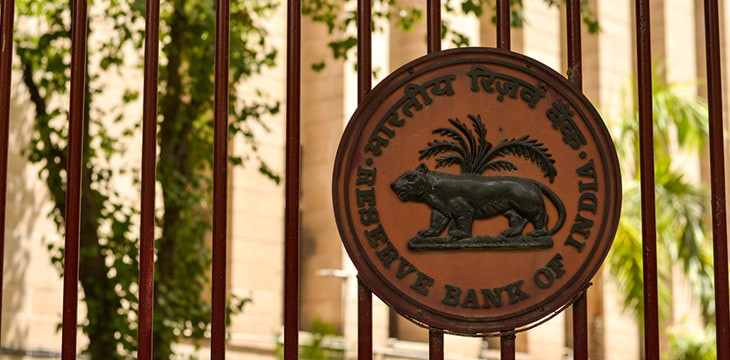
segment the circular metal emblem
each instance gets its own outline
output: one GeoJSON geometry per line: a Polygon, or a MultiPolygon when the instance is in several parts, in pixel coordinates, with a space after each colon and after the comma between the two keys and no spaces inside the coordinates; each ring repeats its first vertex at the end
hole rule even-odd
{"type": "Polygon", "coordinates": [[[621,197],[620,174],[615,150],[604,123],[590,102],[559,74],[535,60],[511,52],[482,48],[465,48],[434,53],[411,62],[388,76],[368,95],[347,126],[338,149],[333,178],[334,211],[342,240],[360,275],[376,295],[406,317],[420,323],[454,333],[476,335],[523,327],[554,313],[585,289],[607,254],[618,223],[621,197]]]}

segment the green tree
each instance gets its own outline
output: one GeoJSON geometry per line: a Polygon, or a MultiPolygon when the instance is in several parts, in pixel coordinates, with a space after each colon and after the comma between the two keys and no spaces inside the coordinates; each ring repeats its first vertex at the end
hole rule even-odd
{"type": "MultiPolygon", "coordinates": [[[[302,12],[313,20],[326,25],[329,33],[334,39],[328,42],[333,59],[345,59],[354,51],[357,44],[357,40],[354,34],[354,27],[357,22],[357,12],[353,11],[355,0],[344,1],[340,0],[303,0],[302,5],[302,12]]],[[[373,30],[382,30],[382,24],[392,20],[398,29],[408,31],[412,30],[417,24],[422,23],[425,11],[422,5],[415,6],[406,4],[402,1],[394,0],[373,0],[373,30]]],[[[479,18],[488,14],[492,14],[491,21],[496,24],[496,0],[459,0],[459,1],[441,1],[442,10],[448,14],[462,14],[479,18]]],[[[448,20],[443,19],[441,29],[441,38],[456,47],[470,46],[469,37],[449,26],[448,20]]],[[[597,33],[600,29],[596,14],[589,8],[589,0],[581,0],[580,6],[581,18],[589,33],[597,33]]],[[[525,22],[523,11],[523,0],[510,0],[510,22],[512,27],[519,28],[523,26],[525,22]]],[[[564,4],[566,0],[543,0],[549,7],[558,7],[564,4]]],[[[326,60],[322,60],[312,65],[312,69],[319,70],[325,68],[326,60]]]]}
{"type": "MultiPolygon", "coordinates": [[[[684,171],[675,160],[681,155],[692,156],[697,162],[707,135],[708,113],[706,103],[697,96],[687,95],[679,89],[683,84],[662,82],[654,75],[653,83],[653,113],[657,226],[660,317],[667,318],[672,296],[669,284],[674,265],[678,264],[699,297],[703,317],[709,325],[714,315],[714,300],[712,260],[707,233],[703,223],[707,216],[707,194],[702,186],[686,179],[684,171]]],[[[616,147],[624,165],[624,202],[621,220],[608,261],[610,272],[618,282],[624,307],[634,313],[641,327],[644,315],[642,261],[640,175],[639,170],[639,125],[636,98],[626,105],[625,113],[619,119],[620,131],[615,138],[616,147]]]]}
{"type": "MultiPolygon", "coordinates": [[[[173,0],[164,3],[161,12],[161,41],[158,128],[159,159],[157,177],[162,199],[157,220],[154,323],[154,359],[170,359],[172,351],[171,345],[182,337],[201,339],[209,327],[210,307],[206,299],[210,253],[206,240],[210,227],[211,181],[208,176],[212,164],[213,110],[214,2],[209,0],[173,0]]],[[[91,341],[84,351],[93,359],[132,359],[136,350],[138,235],[135,230],[140,210],[134,200],[125,199],[119,179],[129,175],[138,186],[138,165],[125,165],[124,155],[130,140],[139,135],[140,117],[125,112],[125,105],[138,99],[139,88],[126,88],[109,104],[120,84],[109,82],[110,76],[127,77],[141,67],[145,1],[98,0],[90,3],[88,68],[85,112],[79,278],[88,315],[80,325],[91,341]]],[[[34,135],[27,153],[29,160],[42,166],[39,176],[46,182],[54,206],[51,213],[61,233],[65,222],[65,174],[68,133],[66,125],[69,76],[71,2],[58,0],[18,0],[17,5],[19,28],[15,39],[22,77],[35,111],[34,135]]],[[[243,139],[254,150],[253,133],[266,116],[278,112],[279,104],[261,95],[241,92],[240,86],[247,78],[274,64],[277,51],[268,44],[266,32],[260,22],[277,6],[273,0],[235,2],[231,3],[231,70],[230,133],[243,139]]],[[[279,181],[254,151],[249,151],[246,159],[257,163],[261,172],[279,181]]],[[[62,272],[63,248],[51,243],[52,260],[62,272]]],[[[235,300],[231,309],[240,311],[244,301],[235,300]]],[[[232,157],[232,162],[240,165],[245,159],[232,157]]]]}
{"type": "Polygon", "coordinates": [[[686,331],[680,331],[670,334],[670,349],[668,353],[670,360],[712,360],[717,359],[717,350],[715,344],[715,334],[716,330],[714,326],[709,326],[702,330],[689,333],[686,331]]]}

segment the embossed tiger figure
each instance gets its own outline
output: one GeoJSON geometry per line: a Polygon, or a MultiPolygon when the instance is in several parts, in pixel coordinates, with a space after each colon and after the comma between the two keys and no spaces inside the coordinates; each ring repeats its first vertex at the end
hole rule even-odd
{"type": "Polygon", "coordinates": [[[565,209],[563,203],[554,192],[540,182],[525,177],[463,174],[457,175],[429,170],[425,164],[420,164],[417,169],[404,172],[390,185],[401,201],[421,202],[430,206],[432,210],[429,228],[418,231],[415,239],[438,237],[449,224],[448,236],[451,241],[472,238],[472,227],[475,219],[486,219],[501,215],[507,217],[510,227],[501,232],[501,236],[509,238],[520,236],[528,223],[533,225],[534,229],[525,235],[532,237],[548,236],[557,232],[565,221],[565,209]],[[558,210],[558,221],[552,228],[548,229],[549,216],[546,210],[543,195],[547,197],[558,210]]]}

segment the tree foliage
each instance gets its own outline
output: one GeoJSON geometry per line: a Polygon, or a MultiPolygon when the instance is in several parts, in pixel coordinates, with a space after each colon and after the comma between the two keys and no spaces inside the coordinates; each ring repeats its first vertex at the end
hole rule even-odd
{"type": "MultiPolygon", "coordinates": [[[[708,200],[706,190],[699,183],[688,180],[684,169],[677,158],[685,155],[697,162],[707,133],[708,113],[706,104],[700,97],[687,95],[681,91],[681,83],[666,83],[659,80],[655,70],[652,105],[653,115],[655,166],[656,225],[658,246],[658,258],[660,317],[669,315],[672,295],[670,285],[672,271],[681,270],[689,280],[693,290],[698,296],[703,317],[708,324],[714,317],[714,300],[712,259],[707,231],[703,223],[708,214],[707,206],[708,200]]],[[[644,317],[643,296],[642,224],[639,161],[639,127],[637,102],[634,98],[626,107],[624,114],[619,119],[620,131],[615,138],[616,147],[624,165],[624,203],[621,219],[612,250],[608,258],[610,272],[618,281],[624,307],[631,310],[640,320],[644,317]]]]}
{"type": "MultiPolygon", "coordinates": [[[[136,334],[138,270],[138,203],[128,197],[130,185],[138,193],[138,165],[128,163],[126,149],[139,134],[141,116],[129,112],[126,105],[137,101],[141,86],[127,85],[124,79],[140,75],[142,57],[144,1],[97,0],[90,4],[84,137],[79,278],[88,315],[80,325],[90,340],[86,353],[93,359],[132,359],[136,350],[136,334]]],[[[163,4],[161,11],[161,45],[159,87],[157,180],[161,193],[157,219],[154,321],[154,359],[169,359],[172,353],[172,344],[182,337],[201,339],[209,328],[210,307],[206,299],[210,253],[206,240],[210,227],[211,181],[208,176],[212,163],[213,129],[213,81],[215,8],[212,0],[172,0],[163,4]]],[[[39,176],[46,182],[54,206],[51,213],[61,233],[65,222],[65,190],[69,75],[71,2],[56,0],[35,1],[19,0],[17,6],[19,27],[15,46],[26,86],[35,110],[34,133],[27,154],[29,160],[42,166],[39,176]]],[[[258,92],[242,92],[241,85],[247,78],[274,64],[277,52],[269,43],[261,19],[269,15],[276,5],[272,0],[235,2],[231,3],[231,70],[230,133],[249,144],[248,156],[231,158],[233,163],[256,162],[262,173],[278,181],[277,177],[256,154],[253,139],[254,128],[264,126],[264,117],[279,112],[279,104],[258,92]]],[[[48,247],[62,275],[63,248],[52,242],[48,247]]],[[[239,312],[246,299],[234,299],[231,308],[239,312]]]]}
{"type": "Polygon", "coordinates": [[[716,331],[715,326],[709,326],[702,330],[690,332],[682,331],[672,331],[670,338],[670,348],[668,352],[668,358],[671,360],[712,360],[717,359],[716,336],[716,331]]]}
{"type": "MultiPolygon", "coordinates": [[[[345,1],[335,0],[304,0],[302,4],[302,12],[314,21],[326,25],[329,34],[334,36],[333,40],[328,42],[332,57],[336,59],[346,59],[355,49],[357,42],[353,29],[357,21],[357,14],[354,0],[345,1]]],[[[392,21],[398,29],[409,31],[423,21],[425,10],[422,4],[416,5],[411,1],[385,0],[373,0],[372,23],[373,30],[382,30],[383,24],[392,21]]],[[[461,14],[468,16],[481,17],[491,13],[491,21],[496,24],[496,0],[449,0],[441,2],[442,10],[448,14],[461,14]]],[[[471,45],[468,36],[450,26],[449,20],[443,19],[441,26],[441,39],[456,47],[462,47],[471,45]]],[[[582,22],[590,33],[597,33],[600,29],[596,14],[589,8],[589,0],[581,0],[580,7],[582,22]]],[[[518,28],[523,27],[525,23],[523,8],[523,0],[510,0],[510,26],[518,28]]],[[[559,7],[565,4],[565,0],[543,0],[550,7],[559,7]]],[[[322,70],[327,62],[324,59],[312,65],[313,70],[322,70]]]]}

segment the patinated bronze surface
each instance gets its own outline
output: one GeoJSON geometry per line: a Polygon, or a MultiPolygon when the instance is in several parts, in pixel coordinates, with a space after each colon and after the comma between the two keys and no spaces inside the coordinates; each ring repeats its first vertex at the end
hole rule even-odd
{"type": "Polygon", "coordinates": [[[412,62],[388,76],[368,96],[349,122],[339,147],[334,171],[333,192],[335,213],[342,240],[361,277],[380,298],[411,320],[451,332],[474,335],[522,327],[553,313],[584,290],[602,262],[614,236],[620,209],[620,176],[615,151],[603,121],[588,100],[560,75],[537,61],[506,51],[482,48],[465,48],[434,53],[412,62]]]}

